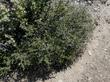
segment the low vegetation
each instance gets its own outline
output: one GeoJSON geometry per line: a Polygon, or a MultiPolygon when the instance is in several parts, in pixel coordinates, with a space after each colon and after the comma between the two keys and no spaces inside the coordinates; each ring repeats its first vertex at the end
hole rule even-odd
{"type": "Polygon", "coordinates": [[[19,75],[24,76],[24,75],[31,76],[36,76],[37,78],[41,78],[45,79],[53,72],[57,72],[63,69],[65,69],[73,63],[73,62],[81,51],[84,46],[84,44],[88,37],[88,33],[90,33],[93,29],[93,22],[90,15],[87,12],[85,8],[77,7],[72,5],[70,7],[69,2],[57,1],[57,2],[50,0],[18,0],[10,1],[12,0],[7,1],[3,0],[5,1],[1,2],[0,9],[0,76],[2,77],[8,75],[9,75],[14,72],[17,72],[19,75]]]}

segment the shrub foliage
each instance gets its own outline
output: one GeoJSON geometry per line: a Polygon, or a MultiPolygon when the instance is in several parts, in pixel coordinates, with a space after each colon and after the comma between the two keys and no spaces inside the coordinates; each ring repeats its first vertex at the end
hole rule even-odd
{"type": "Polygon", "coordinates": [[[77,57],[84,44],[88,34],[93,28],[92,29],[93,26],[91,18],[84,8],[77,7],[68,5],[69,3],[61,1],[57,1],[57,2],[50,0],[16,0],[14,1],[8,0],[1,2],[0,9],[0,76],[3,76],[13,72],[13,71],[17,70],[18,72],[22,72],[27,74],[27,75],[31,73],[32,74],[36,72],[36,75],[38,72],[38,77],[43,77],[53,71],[55,72],[65,68],[71,64],[72,64],[73,60],[77,57]]]}

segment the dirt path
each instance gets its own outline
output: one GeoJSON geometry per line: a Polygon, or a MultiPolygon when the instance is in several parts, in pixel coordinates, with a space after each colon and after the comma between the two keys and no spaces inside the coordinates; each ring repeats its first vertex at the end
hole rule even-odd
{"type": "Polygon", "coordinates": [[[87,49],[84,54],[80,59],[75,65],[73,65],[71,69],[69,67],[65,72],[61,72],[57,74],[56,73],[56,78],[51,79],[44,82],[110,82],[110,5],[109,7],[110,0],[108,0],[106,4],[102,4],[96,3],[93,5],[92,6],[92,10],[91,10],[94,17],[95,15],[96,19],[97,17],[98,25],[94,31],[93,36],[93,37],[88,44],[87,49]]]}

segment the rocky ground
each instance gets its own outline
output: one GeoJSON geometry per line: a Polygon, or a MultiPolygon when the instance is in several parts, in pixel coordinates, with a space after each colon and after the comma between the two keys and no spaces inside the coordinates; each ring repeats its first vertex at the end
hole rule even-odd
{"type": "MultiPolygon", "coordinates": [[[[97,22],[97,26],[93,33],[93,37],[91,38],[89,44],[88,42],[87,48],[84,53],[82,57],[80,58],[78,62],[77,62],[70,68],[69,68],[65,71],[59,73],[54,76],[56,77],[49,80],[44,81],[47,82],[110,82],[110,0],[106,0],[104,1],[106,2],[102,2],[105,0],[100,0],[102,1],[100,3],[99,0],[97,0],[90,6],[87,7],[89,8],[91,13],[96,20],[97,22]]],[[[39,80],[38,82],[40,82],[39,80]]]]}

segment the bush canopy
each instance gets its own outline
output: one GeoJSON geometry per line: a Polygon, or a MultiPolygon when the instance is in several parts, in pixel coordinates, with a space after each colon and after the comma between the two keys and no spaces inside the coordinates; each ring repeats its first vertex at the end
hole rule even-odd
{"type": "Polygon", "coordinates": [[[50,73],[59,71],[66,68],[73,63],[73,61],[78,55],[81,51],[84,45],[84,44],[88,37],[88,33],[92,31],[93,27],[93,23],[91,17],[87,12],[85,8],[78,7],[69,4],[69,2],[49,0],[4,0],[0,2],[0,54],[0,75],[1,77],[12,73],[15,71],[23,75],[25,74],[28,75],[32,75],[36,74],[37,76],[45,79],[50,73]]]}

